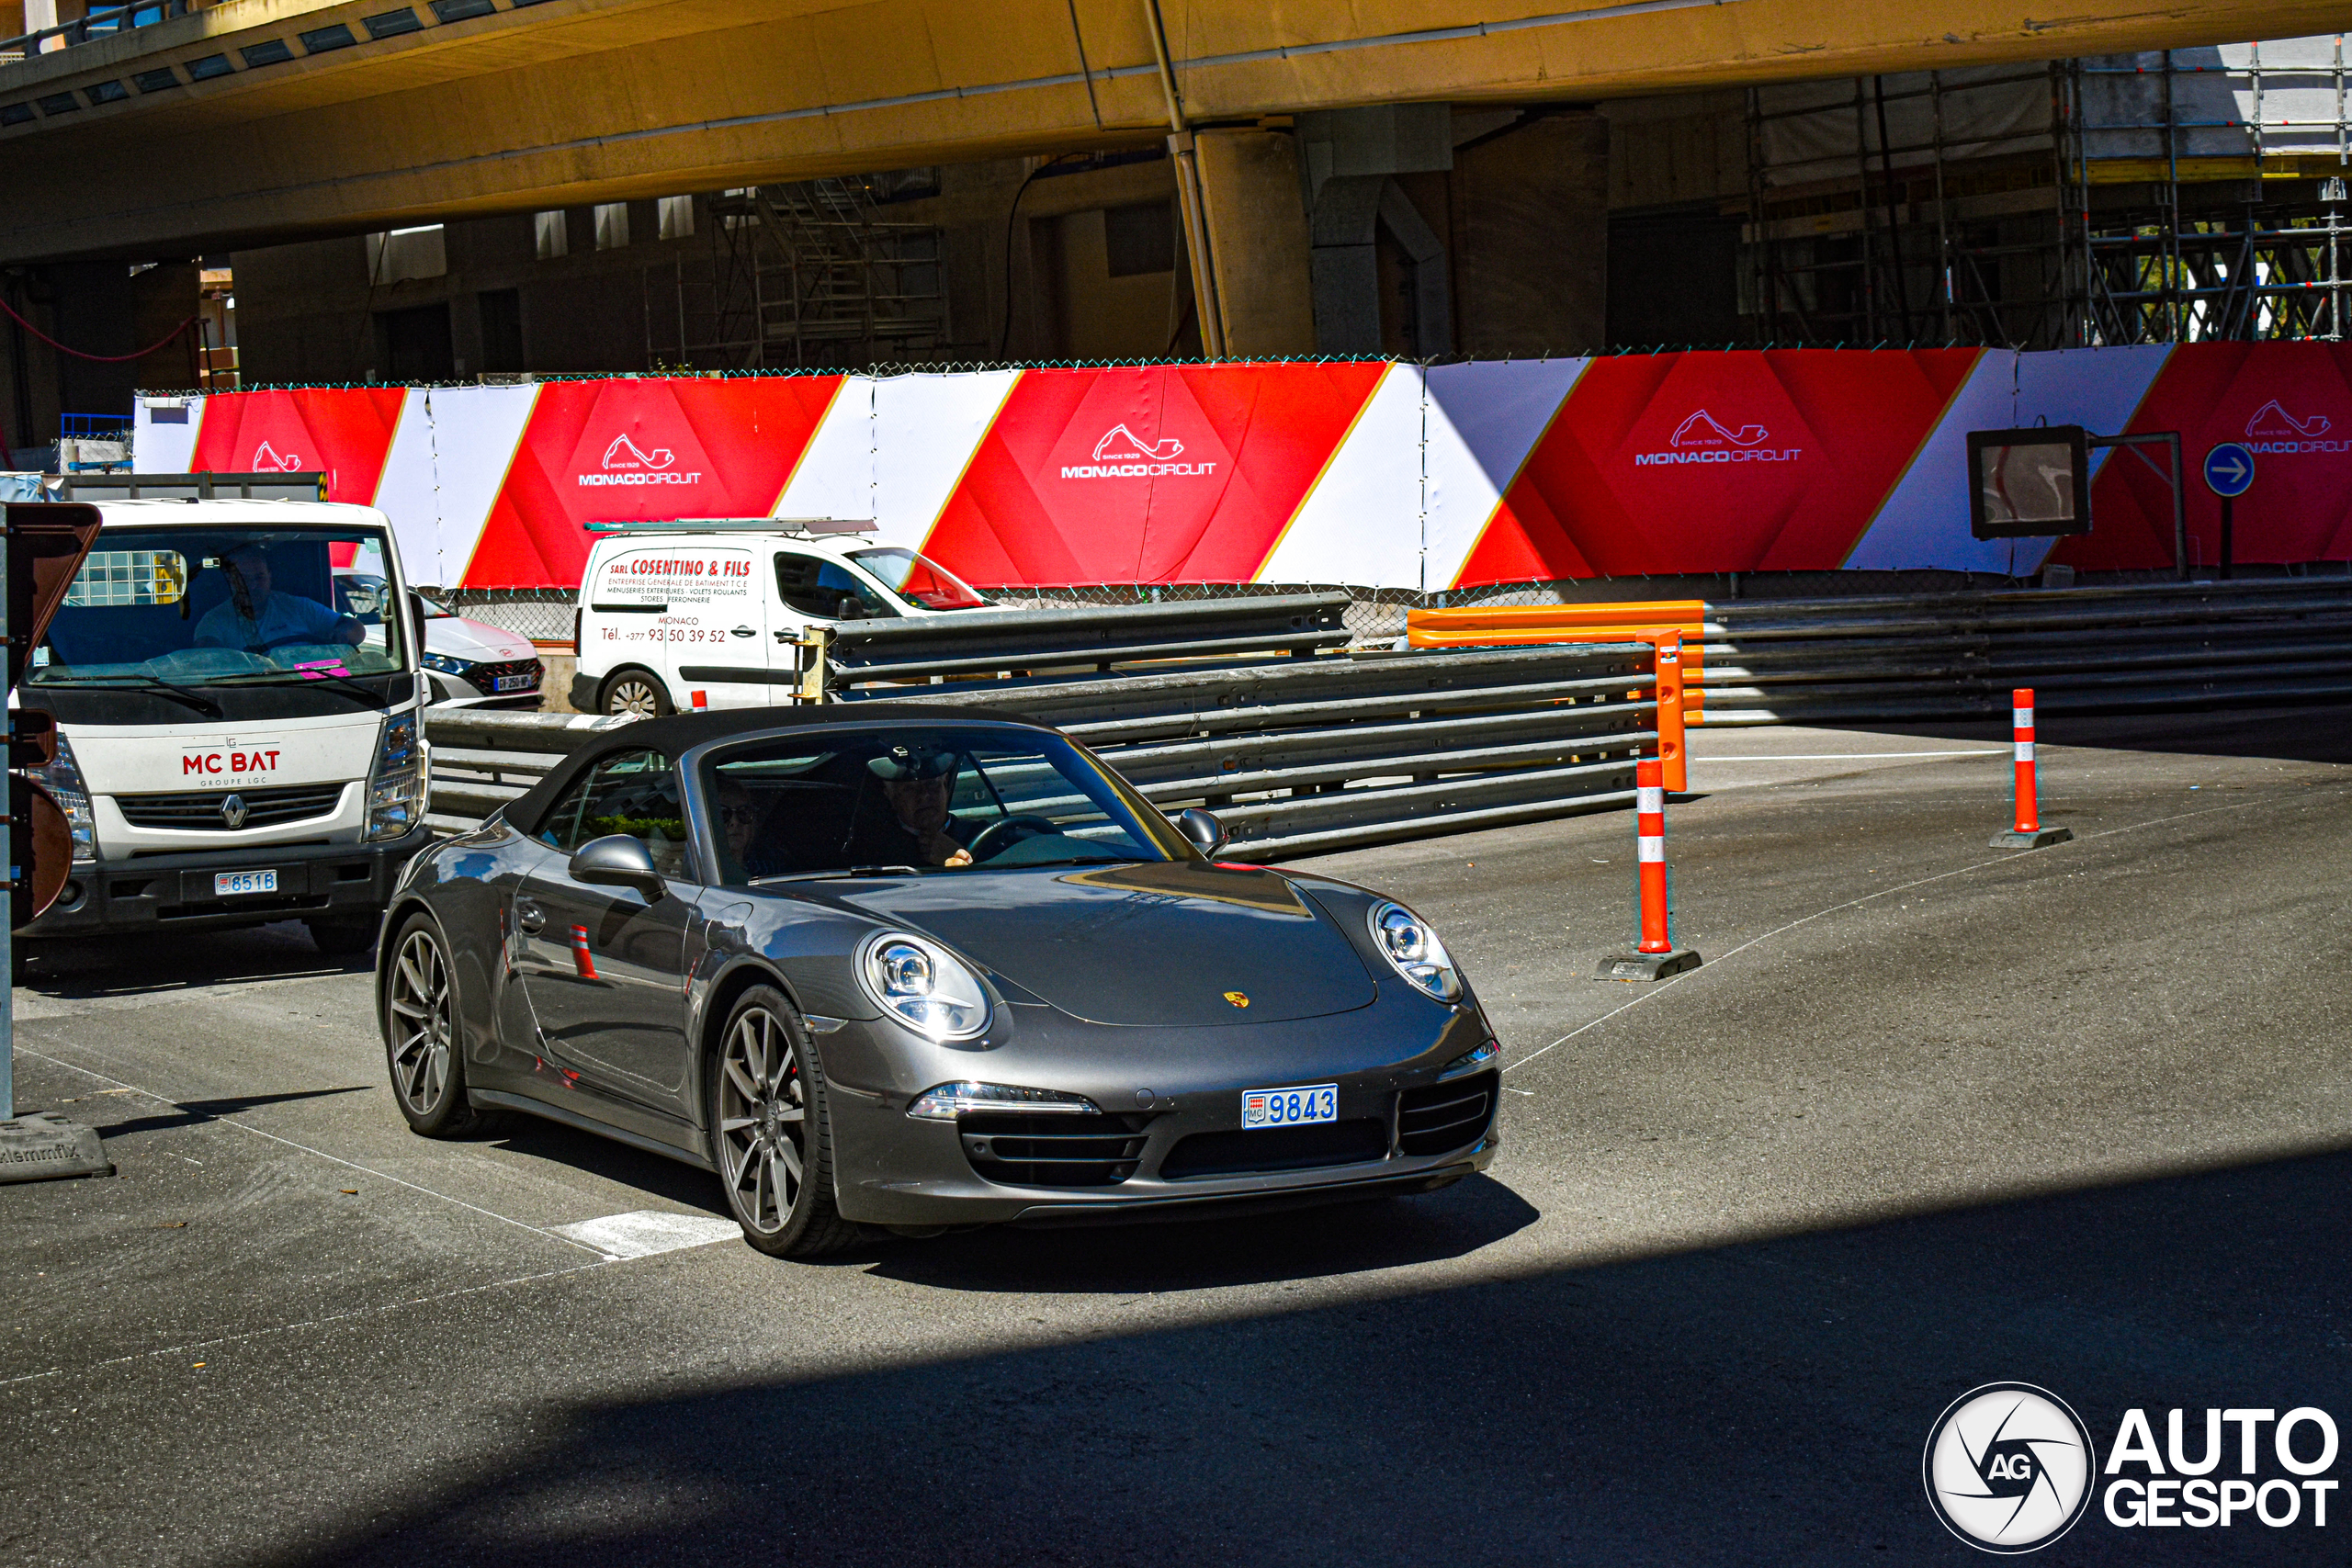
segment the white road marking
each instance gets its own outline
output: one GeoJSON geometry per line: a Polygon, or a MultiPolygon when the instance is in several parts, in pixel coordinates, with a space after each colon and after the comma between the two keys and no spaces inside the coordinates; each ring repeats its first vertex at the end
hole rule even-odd
{"type": "Polygon", "coordinates": [[[741,1227],[732,1220],[706,1215],[677,1214],[660,1211],[637,1211],[552,1227],[552,1233],[595,1248],[615,1258],[633,1258],[741,1238],[741,1227]]]}
{"type": "Polygon", "coordinates": [[[300,1322],[285,1324],[103,1359],[74,1367],[61,1367],[0,1380],[0,1387],[130,1364],[163,1357],[176,1357],[204,1349],[343,1323],[360,1318],[489,1292],[548,1280],[604,1267],[615,1260],[604,1258],[557,1269],[359,1308],[300,1322]]]}
{"type": "MultiPolygon", "coordinates": [[[[601,1253],[601,1249],[544,1227],[540,1227],[421,1185],[243,1122],[229,1114],[212,1116],[211,1121],[287,1146],[469,1211],[586,1251],[601,1253]]],[[[186,1107],[163,1096],[83,1066],[17,1044],[17,1054],[53,1064],[139,1095],[157,1104],[185,1111],[186,1107]]]]}
{"type": "MultiPolygon", "coordinates": [[[[2050,854],[2100,839],[2204,816],[2274,804],[2267,798],[2168,816],[2079,835],[2071,843],[2039,852],[2017,852],[1904,883],[1804,915],[1732,948],[1720,958],[1659,983],[1621,1006],[1592,1020],[1544,1046],[1507,1063],[1499,1071],[1508,1074],[1607,1021],[1668,993],[1678,987],[1718,972],[1722,964],[1752,948],[1823,918],[1915,888],[2008,863],[2028,852],[2050,854]]],[[[2341,793],[2341,786],[2324,786],[2311,793],[2341,793]]]]}
{"type": "Polygon", "coordinates": [[[1695,765],[1708,765],[1718,762],[1752,761],[1829,761],[1970,756],[2009,756],[2009,749],[1986,749],[1866,753],[1805,754],[1719,754],[1694,752],[1690,761],[1695,765]]]}

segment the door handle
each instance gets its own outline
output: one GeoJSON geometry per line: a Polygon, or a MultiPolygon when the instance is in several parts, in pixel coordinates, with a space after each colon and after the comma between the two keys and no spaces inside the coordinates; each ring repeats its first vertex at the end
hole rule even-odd
{"type": "Polygon", "coordinates": [[[526,898],[518,898],[514,907],[518,929],[526,933],[536,933],[541,930],[546,920],[545,911],[534,902],[526,898]]]}

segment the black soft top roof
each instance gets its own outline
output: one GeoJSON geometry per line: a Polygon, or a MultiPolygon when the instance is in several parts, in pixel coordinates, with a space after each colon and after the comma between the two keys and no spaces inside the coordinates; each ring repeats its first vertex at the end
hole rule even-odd
{"type": "Polygon", "coordinates": [[[695,747],[717,740],[767,732],[914,724],[1006,724],[1051,728],[1013,716],[891,699],[882,701],[807,706],[784,706],[673,715],[624,725],[601,732],[550,770],[535,787],[505,807],[505,821],[519,831],[532,833],[555,800],[579,775],[607,756],[623,751],[653,749],[674,760],[695,747]]]}

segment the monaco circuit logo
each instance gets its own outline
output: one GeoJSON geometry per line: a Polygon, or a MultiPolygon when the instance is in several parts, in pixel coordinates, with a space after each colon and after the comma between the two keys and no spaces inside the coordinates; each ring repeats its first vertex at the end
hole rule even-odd
{"type": "Polygon", "coordinates": [[[257,447],[251,460],[249,471],[272,471],[290,473],[300,471],[302,465],[299,454],[279,455],[266,439],[257,447]]]}
{"type": "Polygon", "coordinates": [[[2301,420],[2288,412],[2278,400],[2268,400],[2249,418],[2245,428],[2245,439],[2251,452],[2279,455],[2342,452],[2351,448],[2343,438],[2321,439],[2331,428],[2331,420],[2319,413],[2301,420]]]}
{"type": "Polygon", "coordinates": [[[1210,475],[1217,466],[1215,461],[1177,461],[1185,449],[1182,440],[1172,437],[1148,443],[1135,435],[1123,423],[1106,431],[1093,446],[1091,463],[1060,466],[1059,476],[1064,479],[1210,475]]]}
{"type": "Polygon", "coordinates": [[[1728,427],[1703,407],[1685,418],[1669,437],[1666,450],[1634,454],[1635,466],[1792,460],[1802,456],[1802,447],[1774,448],[1762,445],[1771,437],[1768,427],[1758,423],[1728,427]]]}
{"type": "Polygon", "coordinates": [[[1114,426],[1099,440],[1093,448],[1092,457],[1096,462],[1169,461],[1180,456],[1184,449],[1182,442],[1173,437],[1148,445],[1136,438],[1123,423],[1114,426]]]}
{"type": "Polygon", "coordinates": [[[599,472],[582,472],[576,477],[581,486],[617,486],[690,485],[699,483],[699,471],[677,469],[675,453],[668,447],[656,447],[649,453],[638,446],[627,432],[617,434],[604,451],[599,472]]]}

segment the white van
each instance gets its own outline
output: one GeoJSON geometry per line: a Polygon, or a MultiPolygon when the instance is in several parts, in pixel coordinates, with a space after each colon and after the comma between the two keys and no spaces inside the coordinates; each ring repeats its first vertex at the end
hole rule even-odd
{"type": "Polygon", "coordinates": [[[775,705],[790,700],[799,653],[794,643],[808,629],[858,620],[985,611],[989,602],[952,574],[910,548],[870,543],[871,523],[696,519],[674,524],[597,524],[575,614],[577,671],[570,693],[572,706],[584,713],[659,715],[683,710],[775,705]]]}
{"type": "Polygon", "coordinates": [[[282,500],[101,501],[101,530],[12,698],[55,719],[55,757],[31,772],[63,810],[72,835],[71,877],[57,903],[18,932],[20,953],[43,939],[162,933],[301,919],[323,952],[348,954],[372,946],[390,893],[410,857],[431,839],[424,819],[428,778],[414,615],[388,520],[372,507],[282,500]],[[340,573],[381,580],[379,599],[356,614],[337,595],[340,573]]]}

